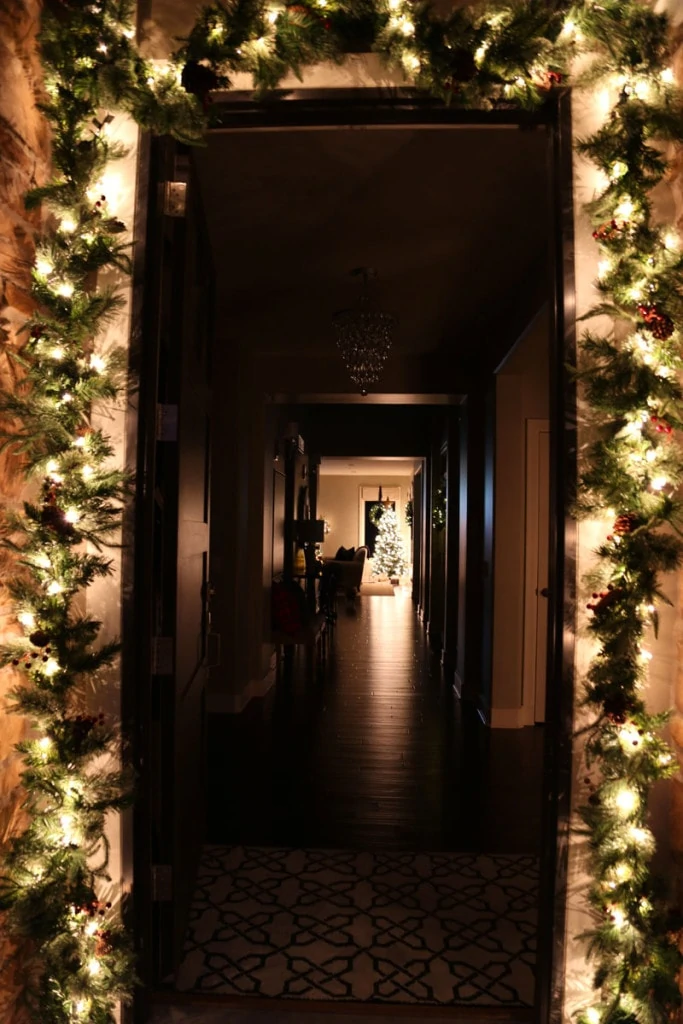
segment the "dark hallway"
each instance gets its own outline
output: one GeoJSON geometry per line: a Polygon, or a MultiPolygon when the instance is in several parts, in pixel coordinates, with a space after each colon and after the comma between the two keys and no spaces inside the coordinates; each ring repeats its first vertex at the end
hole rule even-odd
{"type": "Polygon", "coordinates": [[[538,854],[540,839],[540,788],[543,728],[490,730],[466,704],[458,701],[430,650],[410,599],[399,591],[394,598],[361,597],[350,614],[342,602],[328,661],[320,680],[306,681],[302,657],[291,686],[279,684],[262,700],[252,700],[241,715],[214,715],[209,718],[208,809],[207,836],[209,843],[337,847],[372,850],[465,851],[538,854]]]}

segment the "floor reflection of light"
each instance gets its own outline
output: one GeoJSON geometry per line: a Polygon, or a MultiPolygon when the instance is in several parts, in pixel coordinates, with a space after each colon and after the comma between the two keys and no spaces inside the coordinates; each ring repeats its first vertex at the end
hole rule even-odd
{"type": "Polygon", "coordinates": [[[385,596],[369,597],[364,607],[369,615],[370,665],[368,707],[372,726],[369,738],[370,748],[399,754],[402,748],[401,737],[408,733],[415,713],[414,612],[409,596],[396,595],[391,600],[385,596]]]}

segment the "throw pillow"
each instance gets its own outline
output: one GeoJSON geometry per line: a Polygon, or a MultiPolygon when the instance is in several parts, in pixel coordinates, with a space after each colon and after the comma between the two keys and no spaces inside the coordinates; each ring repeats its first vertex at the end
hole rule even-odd
{"type": "Polygon", "coordinates": [[[355,549],[353,548],[347,549],[342,546],[338,550],[335,556],[334,560],[341,561],[350,561],[353,557],[355,549]]]}

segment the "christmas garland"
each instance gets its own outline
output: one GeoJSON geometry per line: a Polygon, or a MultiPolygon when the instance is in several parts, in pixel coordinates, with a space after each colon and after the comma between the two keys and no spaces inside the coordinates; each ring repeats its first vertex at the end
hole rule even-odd
{"type": "Polygon", "coordinates": [[[568,59],[583,45],[594,61],[574,85],[611,88],[615,100],[603,127],[579,147],[604,173],[604,186],[590,209],[601,254],[599,285],[605,301],[590,314],[608,314],[615,326],[609,334],[584,336],[579,377],[594,423],[594,441],[581,457],[577,513],[612,513],[613,527],[599,550],[589,628],[599,648],[588,673],[585,701],[593,720],[587,734],[589,802],[582,812],[593,860],[589,898],[597,921],[588,941],[599,999],[580,1016],[584,1023],[665,1020],[678,1003],[679,937],[649,866],[655,841],[647,826],[647,794],[653,782],[676,771],[675,759],[658,734],[667,716],[648,714],[640,692],[648,661],[647,631],[656,631],[660,575],[681,564],[675,491],[683,466],[671,434],[682,424],[680,389],[681,259],[676,233],[654,224],[648,195],[667,170],[660,143],[681,139],[680,106],[671,71],[667,21],[633,0],[549,4],[537,0],[460,9],[441,19],[425,4],[394,0],[278,4],[247,0],[207,7],[167,69],[161,71],[136,53],[128,3],[104,0],[85,6],[53,0],[44,17],[41,45],[46,78],[45,114],[53,128],[54,179],[27,197],[27,206],[43,202],[49,213],[33,271],[37,313],[26,326],[26,343],[15,356],[22,375],[14,393],[2,395],[6,445],[39,483],[37,499],[4,516],[3,542],[16,556],[11,591],[23,636],[2,648],[2,660],[19,674],[11,709],[31,720],[35,734],[20,744],[28,826],[13,839],[5,861],[1,904],[16,935],[28,939],[35,965],[32,990],[37,1021],[111,1021],[115,999],[128,996],[134,981],[130,939],[102,895],[107,861],[104,819],[130,800],[129,777],[105,760],[119,749],[115,724],[87,712],[83,687],[117,656],[116,644],[98,644],[99,624],[81,612],[75,595],[110,568],[103,549],[117,530],[129,482],[113,463],[110,440],[90,425],[92,402],[115,399],[125,387],[123,356],[97,347],[102,327],[119,309],[117,296],[94,285],[98,269],[129,270],[126,248],[99,181],[106,164],[120,154],[108,138],[106,109],[125,110],[144,128],[196,143],[211,120],[211,92],[229,86],[231,73],[250,71],[257,94],[274,87],[291,71],[373,47],[417,86],[446,101],[483,108],[536,106],[565,78],[568,59]]]}

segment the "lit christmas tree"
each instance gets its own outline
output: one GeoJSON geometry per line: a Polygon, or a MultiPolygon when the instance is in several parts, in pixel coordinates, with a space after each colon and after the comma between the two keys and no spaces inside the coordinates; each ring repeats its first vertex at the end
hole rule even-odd
{"type": "Polygon", "coordinates": [[[375,543],[373,562],[373,575],[379,575],[385,574],[391,578],[399,577],[406,571],[403,544],[399,534],[398,519],[395,510],[390,507],[382,510],[381,514],[376,522],[378,531],[375,543]]]}

